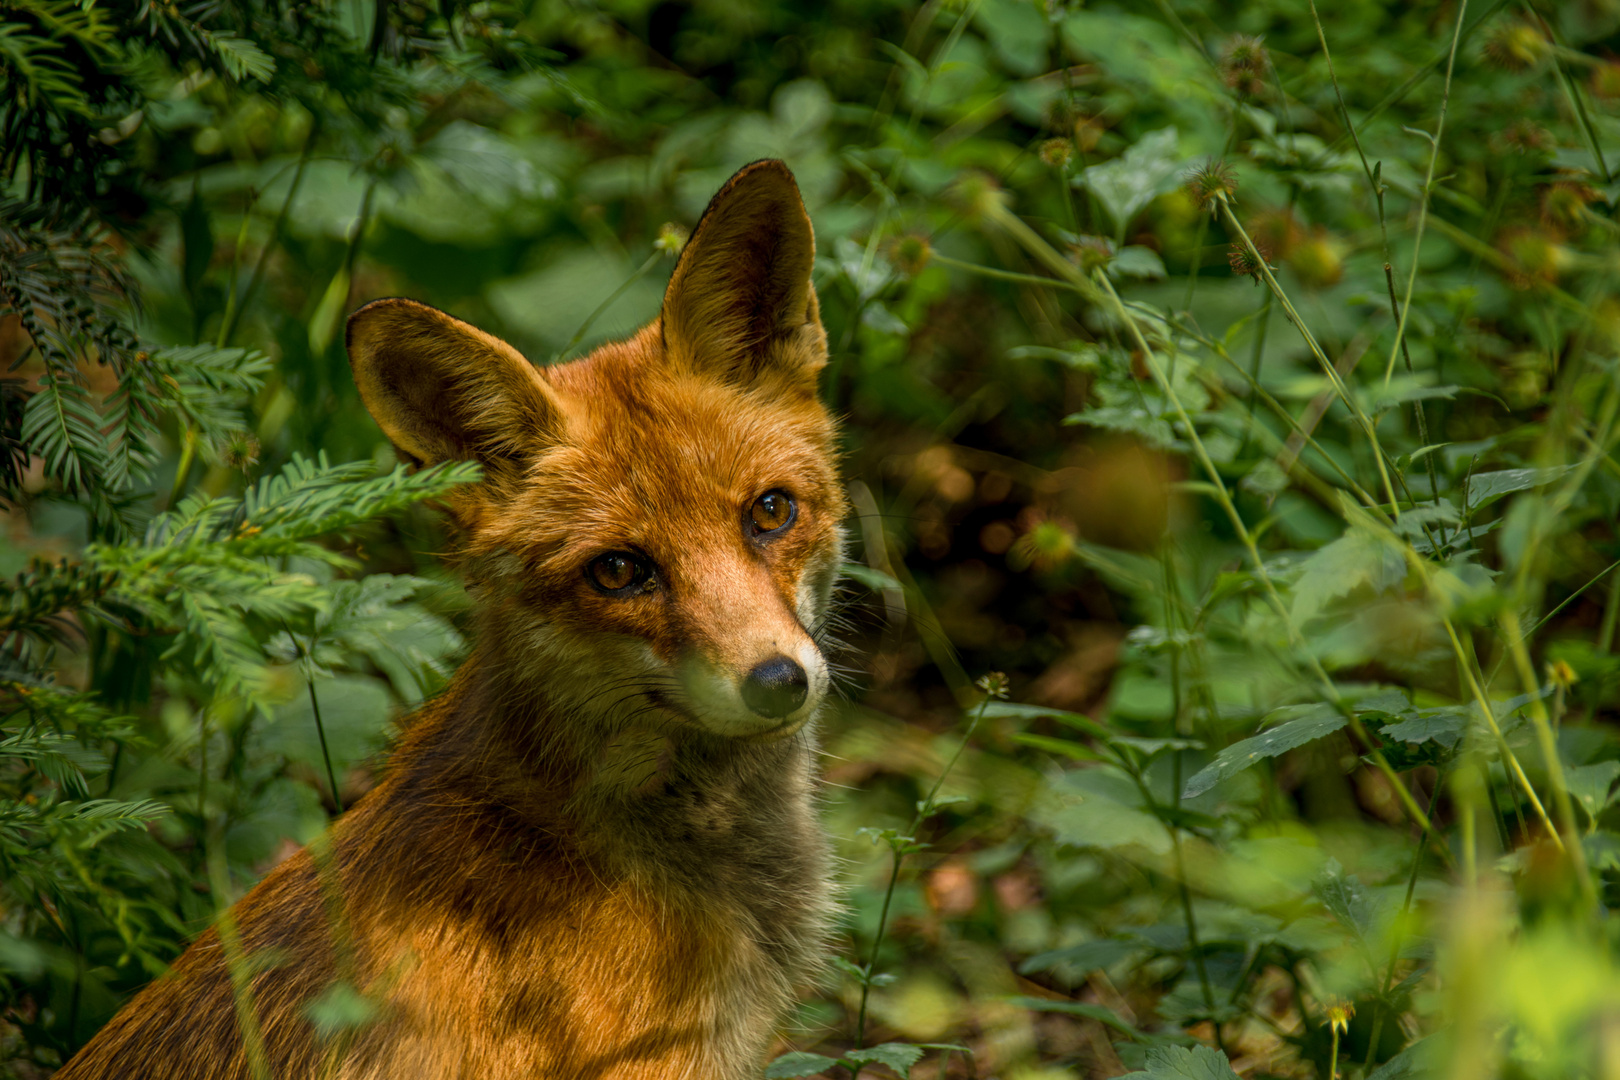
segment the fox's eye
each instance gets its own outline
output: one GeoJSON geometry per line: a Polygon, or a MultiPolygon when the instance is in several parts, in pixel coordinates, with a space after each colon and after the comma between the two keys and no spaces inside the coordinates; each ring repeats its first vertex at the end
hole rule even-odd
{"type": "Polygon", "coordinates": [[[750,521],[756,535],[775,532],[785,528],[796,518],[796,504],[787,493],[780,491],[772,491],[764,494],[754,501],[750,509],[750,521]]]}
{"type": "Polygon", "coordinates": [[[651,574],[644,559],[630,553],[616,551],[599,556],[587,566],[587,575],[598,588],[608,592],[622,592],[645,582],[651,574]]]}

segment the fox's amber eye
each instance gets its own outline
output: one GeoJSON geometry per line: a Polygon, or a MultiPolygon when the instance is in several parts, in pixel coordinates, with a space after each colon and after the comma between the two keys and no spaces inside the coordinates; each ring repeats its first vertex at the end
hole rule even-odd
{"type": "Polygon", "coordinates": [[[787,493],[780,491],[771,491],[760,496],[750,507],[750,521],[756,535],[775,532],[792,523],[796,516],[796,505],[793,500],[787,493]]]}
{"type": "Polygon", "coordinates": [[[645,561],[637,556],[626,552],[610,552],[594,559],[587,567],[587,575],[597,587],[609,592],[620,592],[645,582],[649,576],[649,570],[645,561]]]}

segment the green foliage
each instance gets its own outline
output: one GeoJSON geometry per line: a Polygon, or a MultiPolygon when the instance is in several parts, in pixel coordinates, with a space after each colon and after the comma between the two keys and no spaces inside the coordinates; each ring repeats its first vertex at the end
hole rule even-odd
{"type": "MultiPolygon", "coordinates": [[[[477,322],[541,359],[576,354],[652,318],[678,237],[736,165],[782,155],[795,170],[818,233],[816,284],[832,350],[823,393],[843,422],[850,501],[849,701],[826,719],[827,808],[851,881],[841,961],[766,1075],[1232,1076],[1604,1076],[1615,987],[1620,587],[1620,299],[1615,278],[1620,22],[1603,4],[1314,5],[1302,0],[683,4],[148,4],[19,0],[0,14],[0,495],[9,507],[0,572],[0,1075],[36,1076],[75,1049],[229,902],[366,788],[394,716],[438,690],[463,653],[463,598],[434,560],[448,546],[423,508],[473,472],[395,470],[348,377],[339,332],[346,310],[378,295],[413,295],[477,322]],[[971,674],[1005,670],[1012,700],[980,700],[971,674]]],[[[337,1035],[371,1021],[362,991],[340,982],[309,1014],[337,1035]]]]}

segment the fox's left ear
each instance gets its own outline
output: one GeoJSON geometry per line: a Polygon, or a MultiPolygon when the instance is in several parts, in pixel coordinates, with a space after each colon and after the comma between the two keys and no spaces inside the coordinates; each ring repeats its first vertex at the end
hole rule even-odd
{"type": "Polygon", "coordinates": [[[792,174],[780,160],[762,160],[744,167],[714,196],[682,253],[666,291],[662,311],[662,333],[669,362],[679,370],[706,373],[741,385],[767,379],[813,394],[816,376],[827,360],[826,337],[811,280],[815,249],[812,227],[792,174]]]}

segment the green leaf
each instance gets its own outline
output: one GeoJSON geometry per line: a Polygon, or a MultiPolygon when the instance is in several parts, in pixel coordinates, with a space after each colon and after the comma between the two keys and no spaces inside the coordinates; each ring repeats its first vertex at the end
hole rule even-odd
{"type": "Polygon", "coordinates": [[[1031,704],[1000,701],[990,701],[982,706],[984,719],[1014,719],[1031,720],[1049,717],[1059,722],[1098,738],[1108,739],[1115,735],[1110,729],[1087,716],[1067,710],[1031,704]]]}
{"type": "Polygon", "coordinates": [[[1569,465],[1543,468],[1521,468],[1474,474],[1468,479],[1466,505],[1471,514],[1507,494],[1542,486],[1560,478],[1576,466],[1569,465]]]}
{"type": "Polygon", "coordinates": [[[876,1063],[885,1065],[892,1069],[903,1078],[909,1078],[911,1069],[922,1056],[923,1052],[922,1048],[914,1045],[891,1042],[872,1047],[850,1051],[843,1056],[846,1061],[857,1063],[876,1063]]]}
{"type": "Polygon", "coordinates": [[[1171,845],[1165,825],[1144,809],[1140,791],[1125,773],[1110,765],[1065,773],[1047,783],[1031,815],[1034,821],[1053,830],[1060,842],[1082,847],[1111,849],[1136,845],[1158,855],[1168,854],[1171,845]]]}
{"type": "Polygon", "coordinates": [[[1104,1006],[1080,1002],[1039,998],[1027,996],[1009,998],[1009,1004],[1034,1011],[1049,1012],[1086,1017],[1119,1031],[1136,1041],[1146,1042],[1153,1041],[1152,1036],[1138,1029],[1120,1017],[1112,1010],[1104,1006]]]}
{"type": "Polygon", "coordinates": [[[1579,801],[1590,817],[1594,818],[1614,800],[1611,791],[1616,779],[1620,777],[1620,761],[1609,760],[1565,770],[1566,783],[1570,794],[1579,801]]]}
{"type": "Polygon", "coordinates": [[[1383,737],[1397,742],[1419,744],[1431,740],[1449,749],[1453,748],[1464,734],[1472,716],[1472,709],[1455,706],[1443,706],[1434,708],[1418,710],[1413,718],[1382,726],[1380,733],[1383,737]]]}
{"type": "Polygon", "coordinates": [[[1167,127],[1144,136],[1117,159],[1085,169],[1075,183],[1089,188],[1102,204],[1119,230],[1125,229],[1138,212],[1163,191],[1180,166],[1177,150],[1178,133],[1174,127],[1167,127]]]}
{"type": "Polygon", "coordinates": [[[235,35],[216,31],[208,33],[208,43],[235,80],[239,81],[250,78],[267,84],[274,75],[276,66],[274,59],[253,42],[235,35]]]}
{"type": "Polygon", "coordinates": [[[1352,527],[1341,537],[1318,550],[1305,560],[1299,577],[1293,585],[1292,619],[1301,626],[1321,613],[1329,602],[1364,586],[1380,592],[1399,585],[1406,577],[1405,559],[1399,547],[1368,530],[1352,527]]]}
{"type": "Polygon", "coordinates": [[[1075,976],[1082,976],[1096,970],[1106,969],[1126,958],[1142,952],[1142,946],[1137,942],[1120,938],[1103,938],[1038,954],[1029,958],[1018,969],[1021,974],[1039,973],[1060,966],[1068,967],[1075,976]]]}
{"type": "Polygon", "coordinates": [[[902,584],[891,575],[859,563],[845,562],[841,567],[842,576],[851,578],[875,592],[890,590],[903,590],[902,584]]]}
{"type": "Polygon", "coordinates": [[[1142,245],[1130,245],[1120,249],[1109,264],[1108,269],[1110,276],[1150,280],[1160,280],[1166,277],[1167,271],[1159,254],[1152,249],[1142,245]]]}
{"type": "Polygon", "coordinates": [[[1120,1080],[1240,1080],[1225,1055],[1218,1050],[1205,1046],[1188,1047],[1168,1045],[1161,1045],[1148,1050],[1144,1070],[1121,1075],[1120,1080]]]}
{"type": "Polygon", "coordinates": [[[1357,943],[1365,952],[1374,929],[1374,910],[1364,885],[1353,875],[1345,874],[1337,860],[1330,859],[1322,875],[1315,884],[1314,891],[1327,909],[1342,926],[1353,934],[1357,943]]]}
{"type": "Polygon", "coordinates": [[[1423,1080],[1438,1073],[1432,1066],[1434,1044],[1427,1038],[1413,1043],[1367,1076],[1366,1080],[1423,1080]]]}
{"type": "Polygon", "coordinates": [[[838,1060],[817,1054],[797,1051],[781,1055],[766,1066],[764,1073],[765,1080],[781,1080],[819,1075],[838,1065],[838,1060]]]}
{"type": "Polygon", "coordinates": [[[1265,718],[1269,722],[1282,717],[1282,722],[1261,734],[1234,744],[1221,751],[1212,763],[1188,779],[1183,792],[1183,798],[1194,798],[1208,791],[1221,782],[1247,769],[1262,759],[1271,758],[1336,732],[1347,725],[1348,719],[1336,707],[1323,703],[1288,707],[1274,711],[1265,718]]]}
{"type": "Polygon", "coordinates": [[[345,980],[330,985],[325,993],[305,1006],[304,1012],[318,1033],[325,1038],[370,1024],[378,1013],[378,1006],[345,980]]]}

